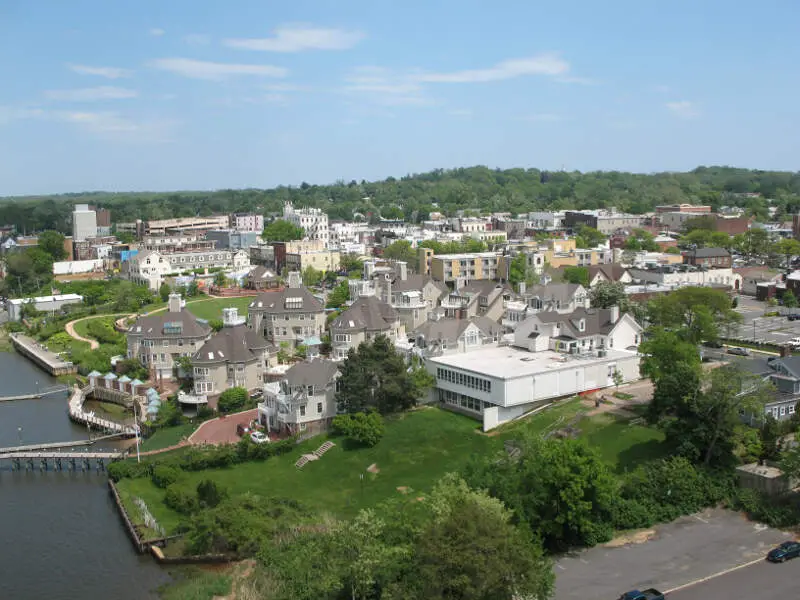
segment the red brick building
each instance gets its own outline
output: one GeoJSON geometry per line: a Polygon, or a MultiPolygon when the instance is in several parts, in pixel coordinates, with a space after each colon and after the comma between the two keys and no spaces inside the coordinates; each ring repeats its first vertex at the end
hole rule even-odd
{"type": "Polygon", "coordinates": [[[732,259],[730,254],[725,248],[701,248],[684,253],[684,263],[696,266],[701,266],[711,268],[730,268],[732,265],[732,259]]]}

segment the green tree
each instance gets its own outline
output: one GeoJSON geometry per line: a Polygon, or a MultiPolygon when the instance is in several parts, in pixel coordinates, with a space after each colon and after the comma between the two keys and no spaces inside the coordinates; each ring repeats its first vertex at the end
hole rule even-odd
{"type": "Polygon", "coordinates": [[[303,239],[305,234],[303,228],[296,226],[289,222],[284,220],[279,219],[272,222],[266,226],[262,234],[262,238],[268,241],[275,242],[284,242],[303,239]]]}
{"type": "Polygon", "coordinates": [[[225,414],[237,411],[245,406],[249,400],[249,395],[246,389],[242,387],[233,387],[223,391],[218,400],[218,409],[220,412],[225,414]]]}
{"type": "Polygon", "coordinates": [[[360,276],[363,270],[363,261],[357,254],[345,253],[340,256],[340,268],[350,276],[360,276]]]}
{"type": "Polygon", "coordinates": [[[784,266],[789,269],[792,257],[800,255],[800,242],[792,238],[784,238],[775,243],[772,250],[774,253],[779,254],[785,257],[784,266]]]}
{"type": "Polygon", "coordinates": [[[791,290],[787,290],[783,295],[782,299],[783,301],[783,305],[788,308],[796,308],[798,305],[797,299],[791,290]]]}
{"type": "Polygon", "coordinates": [[[776,420],[772,414],[767,414],[763,423],[758,431],[761,444],[761,451],[758,458],[761,460],[775,461],[779,460],[782,450],[782,437],[781,424],[776,420]]]}
{"type": "Polygon", "coordinates": [[[628,308],[628,297],[625,292],[625,286],[622,282],[602,281],[589,290],[589,295],[592,307],[604,309],[614,306],[619,306],[621,312],[626,312],[628,308]]]}
{"type": "Polygon", "coordinates": [[[349,299],[349,285],[347,280],[341,282],[334,288],[328,294],[326,306],[329,308],[339,308],[345,304],[349,299]]]}
{"type": "Polygon", "coordinates": [[[189,297],[195,297],[200,294],[198,280],[193,278],[190,282],[186,288],[186,295],[189,297]]]}
{"type": "Polygon", "coordinates": [[[426,381],[410,373],[404,358],[395,349],[391,341],[385,335],[379,335],[370,342],[362,342],[356,349],[350,349],[347,357],[340,367],[341,376],[336,398],[340,411],[348,413],[364,412],[372,407],[382,415],[409,409],[417,404],[418,399],[427,391],[420,388],[420,381],[426,381]]]}
{"type": "Polygon", "coordinates": [[[209,327],[211,328],[214,333],[219,332],[224,326],[224,322],[220,319],[210,319],[208,322],[209,327]]]}
{"type": "Polygon", "coordinates": [[[606,236],[596,229],[586,225],[581,224],[577,226],[575,231],[576,235],[576,246],[579,248],[594,248],[606,241],[606,236]]]}
{"type": "Polygon", "coordinates": [[[381,440],[385,432],[385,426],[384,421],[380,414],[373,410],[371,411],[337,415],[332,422],[332,429],[335,434],[344,436],[368,447],[373,447],[381,440]]]}
{"type": "Polygon", "coordinates": [[[171,292],[171,288],[167,282],[163,282],[159,288],[159,295],[162,301],[165,302],[169,299],[169,296],[171,292]]]}
{"type": "Polygon", "coordinates": [[[322,280],[324,275],[323,271],[318,270],[311,266],[307,266],[302,272],[301,276],[303,283],[306,287],[310,287],[319,285],[322,280]]]}
{"type": "Polygon", "coordinates": [[[383,252],[383,257],[389,259],[406,262],[413,266],[416,264],[416,254],[410,242],[406,240],[397,240],[386,247],[383,252]]]}
{"type": "Polygon", "coordinates": [[[589,287],[589,273],[587,267],[568,266],[563,269],[563,281],[570,283],[582,285],[587,288],[589,287]]]}
{"type": "Polygon", "coordinates": [[[514,510],[518,521],[527,524],[534,535],[540,536],[547,550],[557,551],[577,546],[590,546],[609,540],[612,534],[612,510],[618,499],[617,482],[596,450],[587,446],[583,440],[569,439],[545,439],[530,434],[518,442],[520,453],[516,459],[506,456],[489,458],[472,464],[468,470],[467,480],[474,489],[484,489],[514,510]]]}
{"type": "Polygon", "coordinates": [[[649,313],[650,322],[654,325],[679,331],[686,340],[696,344],[704,340],[716,340],[724,330],[741,320],[741,315],[732,309],[728,295],[723,291],[707,287],[691,286],[681,288],[665,295],[660,296],[651,301],[649,313]]]}
{"type": "Polygon", "coordinates": [[[215,274],[213,279],[213,283],[215,287],[222,288],[226,287],[228,283],[228,280],[224,272],[220,271],[215,274]]]}
{"type": "Polygon", "coordinates": [[[63,260],[67,257],[67,253],[64,247],[65,237],[63,234],[56,231],[45,231],[38,235],[38,245],[42,250],[52,257],[53,261],[58,261],[63,260]]]}

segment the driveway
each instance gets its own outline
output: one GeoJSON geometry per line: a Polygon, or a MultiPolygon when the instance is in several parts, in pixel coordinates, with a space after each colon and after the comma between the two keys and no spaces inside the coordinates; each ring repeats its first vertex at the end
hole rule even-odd
{"type": "Polygon", "coordinates": [[[252,409],[246,411],[210,420],[202,424],[189,438],[189,442],[194,445],[206,444],[236,443],[241,438],[237,435],[236,430],[238,424],[246,424],[258,417],[258,409],[252,409]]]}
{"type": "MultiPolygon", "coordinates": [[[[681,518],[672,523],[658,526],[643,536],[650,539],[639,543],[629,543],[614,547],[608,544],[560,558],[556,564],[556,600],[608,600],[630,590],[653,587],[666,592],[764,557],[768,549],[781,542],[790,539],[793,535],[751,522],[737,513],[716,509],[710,509],[696,515],[681,518]]],[[[750,597],[734,595],[729,597],[750,597]]]]}

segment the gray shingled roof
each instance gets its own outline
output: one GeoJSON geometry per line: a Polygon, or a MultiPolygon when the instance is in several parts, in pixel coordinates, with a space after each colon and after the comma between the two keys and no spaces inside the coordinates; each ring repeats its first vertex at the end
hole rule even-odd
{"type": "Polygon", "coordinates": [[[262,312],[272,314],[323,312],[324,309],[321,302],[306,288],[302,286],[295,288],[286,288],[280,291],[261,293],[249,306],[249,312],[262,312]],[[299,298],[301,302],[287,302],[287,299],[297,299],[299,298]]]}
{"type": "Polygon", "coordinates": [[[287,370],[285,377],[290,386],[307,386],[311,385],[319,389],[326,387],[335,376],[338,370],[337,365],[331,361],[323,359],[314,359],[314,360],[297,363],[287,370]]]}
{"type": "Polygon", "coordinates": [[[567,303],[572,300],[576,292],[581,286],[571,283],[555,283],[551,282],[546,285],[535,285],[528,288],[524,294],[519,295],[524,298],[539,298],[543,300],[557,300],[563,303],[567,303]]]}
{"type": "Polygon", "coordinates": [[[414,333],[417,335],[423,335],[427,341],[431,342],[437,340],[456,341],[471,323],[475,324],[480,330],[484,336],[491,337],[502,334],[502,329],[500,325],[487,317],[481,316],[477,316],[469,319],[444,319],[427,321],[415,329],[414,333]]]}
{"type": "Polygon", "coordinates": [[[192,357],[192,362],[198,364],[236,363],[249,362],[258,359],[263,350],[271,346],[262,336],[242,323],[241,325],[225,327],[211,337],[192,357]]]}
{"type": "Polygon", "coordinates": [[[497,289],[502,290],[502,292],[512,293],[513,291],[511,287],[506,283],[498,283],[493,280],[471,280],[458,290],[459,295],[474,294],[487,296],[497,289]]]}
{"type": "Polygon", "coordinates": [[[588,271],[590,281],[596,276],[598,272],[602,272],[607,279],[614,282],[619,281],[627,270],[627,268],[618,263],[613,263],[609,264],[605,264],[589,266],[588,271]]]}
{"type": "Polygon", "coordinates": [[[185,309],[178,312],[163,311],[152,315],[140,317],[128,330],[129,335],[141,335],[144,339],[157,338],[204,338],[210,333],[211,329],[208,325],[197,321],[196,317],[185,309]],[[165,325],[169,323],[179,323],[181,327],[168,328],[165,333],[165,325]]]}
{"type": "Polygon", "coordinates": [[[576,338],[580,338],[592,335],[604,334],[605,335],[611,332],[616,324],[610,321],[611,313],[611,309],[591,309],[579,308],[569,314],[560,314],[554,311],[542,312],[533,316],[543,323],[549,323],[560,322],[562,325],[562,335],[570,335],[576,338]],[[578,323],[581,319],[585,319],[585,327],[584,331],[580,331],[578,323]]]}
{"type": "Polygon", "coordinates": [[[276,275],[270,270],[263,266],[256,266],[247,276],[248,281],[271,280],[276,279],[276,275]]]}
{"type": "Polygon", "coordinates": [[[392,325],[398,321],[399,317],[397,312],[393,307],[374,296],[367,296],[359,298],[344,312],[331,323],[331,328],[338,330],[354,330],[383,331],[391,329],[392,325]]]}
{"type": "Polygon", "coordinates": [[[422,291],[428,283],[433,283],[440,292],[440,296],[449,293],[449,288],[442,282],[438,282],[431,277],[420,274],[409,274],[406,280],[402,280],[398,278],[393,280],[392,285],[392,292],[422,291]]]}

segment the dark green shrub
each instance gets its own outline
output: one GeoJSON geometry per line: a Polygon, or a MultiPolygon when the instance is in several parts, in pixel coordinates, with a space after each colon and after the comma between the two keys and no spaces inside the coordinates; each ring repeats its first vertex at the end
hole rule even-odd
{"type": "Polygon", "coordinates": [[[131,461],[115,461],[108,465],[107,472],[110,479],[117,482],[124,478],[136,478],[149,477],[152,470],[152,465],[147,462],[138,463],[131,461]]]}
{"type": "Polygon", "coordinates": [[[213,508],[220,504],[227,496],[227,491],[224,487],[220,486],[214,481],[209,478],[200,482],[197,487],[197,499],[201,507],[208,508],[213,508]]]}
{"type": "Polygon", "coordinates": [[[242,408],[249,401],[249,395],[246,389],[239,387],[234,387],[226,390],[221,394],[218,400],[218,410],[224,414],[230,413],[242,408]]]}
{"type": "Polygon", "coordinates": [[[197,510],[199,505],[196,491],[186,485],[179,483],[172,483],[167,487],[164,501],[167,506],[179,513],[184,514],[191,514],[197,510]]]}
{"type": "Polygon", "coordinates": [[[160,488],[164,489],[179,480],[181,476],[181,471],[173,466],[163,464],[159,464],[154,467],[151,477],[153,484],[160,488]]]}

